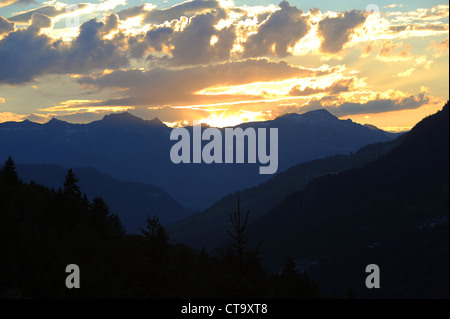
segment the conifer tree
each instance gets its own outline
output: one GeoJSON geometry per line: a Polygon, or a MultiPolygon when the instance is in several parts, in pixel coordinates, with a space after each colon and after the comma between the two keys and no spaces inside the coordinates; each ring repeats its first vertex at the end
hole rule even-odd
{"type": "Polygon", "coordinates": [[[70,168],[65,176],[65,180],[63,186],[63,194],[67,196],[74,199],[81,200],[82,196],[82,194],[79,185],[78,187],[78,183],[79,179],[76,176],[71,168],[70,168]]]}
{"type": "Polygon", "coordinates": [[[297,266],[297,265],[293,257],[288,257],[288,258],[285,264],[282,272],[282,276],[286,276],[286,277],[290,278],[294,277],[298,275],[297,266]]]}
{"type": "Polygon", "coordinates": [[[169,236],[167,232],[164,228],[159,221],[159,217],[157,216],[151,217],[147,216],[147,223],[145,229],[139,228],[149,244],[149,247],[153,254],[158,255],[162,253],[168,248],[169,244],[169,236]]]}
{"type": "Polygon", "coordinates": [[[102,236],[106,237],[111,225],[109,218],[111,217],[109,208],[107,204],[103,199],[99,197],[95,197],[91,205],[91,213],[93,222],[96,227],[102,236]]]}
{"type": "Polygon", "coordinates": [[[3,170],[6,181],[8,185],[12,185],[18,182],[19,180],[18,175],[16,171],[16,167],[14,162],[11,157],[10,155],[4,165],[3,170]]]}
{"type": "Polygon", "coordinates": [[[117,214],[110,214],[110,216],[108,218],[109,224],[111,229],[112,237],[115,238],[121,238],[126,235],[126,230],[117,214]]]}

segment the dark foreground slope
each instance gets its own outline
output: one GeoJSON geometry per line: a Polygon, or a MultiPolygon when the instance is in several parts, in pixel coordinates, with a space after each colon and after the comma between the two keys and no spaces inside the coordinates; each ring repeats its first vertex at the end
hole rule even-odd
{"type": "MultiPolygon", "coordinates": [[[[80,186],[91,201],[98,196],[103,198],[110,206],[111,211],[119,215],[128,233],[135,234],[139,232],[139,228],[145,223],[147,215],[158,215],[162,224],[167,224],[186,217],[192,214],[192,211],[184,207],[172,197],[159,187],[147,184],[120,181],[105,174],[93,168],[85,167],[87,168],[76,168],[73,170],[78,177],[80,186]]],[[[18,173],[24,182],[28,182],[33,181],[40,184],[57,189],[62,186],[67,169],[60,166],[48,164],[22,164],[17,166],[18,173]]]]}
{"type": "Polygon", "coordinates": [[[293,193],[274,209],[260,219],[249,228],[249,236],[253,242],[263,241],[262,255],[267,266],[278,270],[287,256],[293,256],[302,267],[329,293],[345,294],[350,288],[360,297],[413,298],[436,298],[449,296],[449,240],[448,236],[449,194],[449,112],[447,103],[443,110],[422,120],[405,137],[400,145],[380,158],[364,166],[333,175],[329,175],[313,180],[304,190],[293,193]],[[365,269],[368,264],[377,264],[381,271],[381,289],[367,289],[365,285],[365,269]]]}
{"type": "Polygon", "coordinates": [[[394,140],[367,145],[353,154],[347,155],[337,155],[298,164],[278,174],[263,184],[227,195],[205,210],[166,226],[173,237],[191,247],[198,248],[212,249],[219,245],[228,238],[228,234],[223,230],[230,227],[230,214],[235,206],[237,197],[239,194],[241,210],[245,212],[250,211],[248,221],[250,225],[283,201],[291,193],[301,190],[313,179],[328,174],[333,174],[369,163],[400,144],[403,135],[394,140]]]}
{"type": "Polygon", "coordinates": [[[221,258],[209,256],[205,251],[197,252],[181,244],[174,245],[164,228],[156,217],[149,218],[142,228],[142,235],[126,235],[118,216],[109,211],[107,203],[98,197],[89,202],[76,183],[76,176],[68,172],[61,190],[56,191],[35,183],[23,183],[16,172],[14,163],[10,158],[0,170],[0,299],[22,298],[29,299],[80,298],[100,299],[107,298],[131,298],[135,299],[174,298],[181,300],[196,298],[322,298],[317,284],[304,275],[297,273],[290,262],[281,274],[268,274],[259,261],[250,254],[240,254],[232,248],[221,258]],[[76,289],[70,286],[78,272],[73,273],[65,267],[75,264],[79,270],[80,284],[76,289]]]}

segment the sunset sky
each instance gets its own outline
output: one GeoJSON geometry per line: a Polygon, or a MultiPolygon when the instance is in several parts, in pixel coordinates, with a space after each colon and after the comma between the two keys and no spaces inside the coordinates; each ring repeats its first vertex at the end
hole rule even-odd
{"type": "Polygon", "coordinates": [[[398,131],[409,129],[425,116],[438,111],[449,98],[449,4],[442,1],[327,1],[319,0],[279,2],[268,0],[212,0],[183,2],[174,0],[143,1],[139,0],[65,1],[0,0],[0,122],[29,120],[44,123],[53,117],[73,123],[84,123],[100,119],[106,114],[127,111],[145,119],[157,118],[171,126],[185,126],[197,119],[214,126],[234,125],[242,122],[272,119],[286,113],[299,113],[322,108],[343,119],[350,118],[356,122],[372,124],[385,130],[398,131]]]}

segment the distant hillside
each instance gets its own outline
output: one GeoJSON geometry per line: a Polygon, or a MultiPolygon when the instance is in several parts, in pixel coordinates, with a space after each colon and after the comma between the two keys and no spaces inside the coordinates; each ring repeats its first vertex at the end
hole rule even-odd
{"type": "MultiPolygon", "coordinates": [[[[110,206],[111,211],[118,214],[121,220],[129,233],[135,233],[139,232],[139,227],[145,224],[147,215],[158,215],[163,224],[172,222],[189,216],[192,212],[184,207],[160,188],[146,184],[119,181],[92,168],[75,168],[74,171],[79,178],[79,184],[82,191],[86,193],[91,202],[97,196],[102,197],[110,206]]],[[[20,177],[24,182],[29,182],[32,180],[40,184],[57,189],[62,186],[67,169],[60,166],[47,164],[35,165],[24,165],[17,165],[17,170],[20,177]]]]}
{"type": "Polygon", "coordinates": [[[249,225],[283,201],[287,195],[302,189],[313,179],[327,174],[333,174],[368,163],[400,144],[404,136],[400,137],[392,141],[373,144],[363,147],[355,153],[350,155],[338,155],[299,164],[292,167],[280,173],[263,184],[227,195],[202,212],[197,213],[187,218],[168,225],[167,227],[173,237],[182,242],[192,247],[199,248],[213,249],[228,238],[228,234],[224,230],[230,228],[230,221],[229,217],[236,204],[236,199],[239,194],[241,209],[245,212],[250,211],[249,218],[249,225]]]}
{"type": "MultiPolygon", "coordinates": [[[[155,185],[163,189],[186,207],[194,208],[198,210],[207,208],[226,194],[261,184],[274,175],[259,175],[259,164],[173,164],[170,159],[170,148],[176,143],[169,139],[171,129],[156,119],[149,122],[126,112],[106,116],[101,120],[86,124],[72,124],[54,119],[45,124],[39,124],[28,121],[0,123],[0,158],[7,158],[10,154],[17,164],[53,164],[65,167],[92,167],[98,169],[116,179],[155,185]]],[[[378,130],[374,130],[348,120],[340,120],[323,109],[302,114],[288,114],[270,121],[241,124],[240,128],[279,128],[279,172],[299,163],[337,154],[350,154],[365,145],[392,139],[397,135],[378,130]]]]}
{"type": "Polygon", "coordinates": [[[366,165],[336,174],[327,175],[313,180],[303,190],[292,193],[280,204],[249,227],[248,235],[253,243],[262,242],[261,254],[265,265],[274,270],[280,269],[287,256],[292,256],[309,275],[316,280],[327,293],[336,293],[342,296],[351,288],[357,297],[410,298],[448,298],[449,292],[449,109],[448,103],[443,110],[422,120],[405,136],[401,144],[383,156],[366,165]],[[381,289],[368,290],[365,286],[365,267],[373,262],[381,268],[381,289]]]}

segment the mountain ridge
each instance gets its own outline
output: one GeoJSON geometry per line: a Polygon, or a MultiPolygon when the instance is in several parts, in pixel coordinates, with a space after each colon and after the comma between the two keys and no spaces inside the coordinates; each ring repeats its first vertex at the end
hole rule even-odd
{"type": "MultiPolygon", "coordinates": [[[[68,167],[94,167],[117,179],[155,185],[167,192],[184,206],[198,210],[205,209],[228,193],[258,185],[273,176],[259,174],[259,163],[227,164],[173,164],[170,159],[170,151],[175,142],[170,140],[171,129],[156,119],[149,121],[141,119],[125,112],[117,114],[105,116],[103,120],[95,121],[88,124],[73,124],[61,121],[53,121],[53,124],[7,123],[0,123],[0,157],[7,158],[10,154],[17,163],[24,164],[48,163],[68,167]]],[[[318,124],[296,122],[283,118],[262,122],[244,123],[235,127],[240,128],[278,128],[278,173],[302,162],[333,155],[354,152],[364,145],[393,139],[397,135],[371,130],[359,124],[338,119],[327,112],[323,110],[308,112],[299,116],[315,118],[318,124]]]]}

